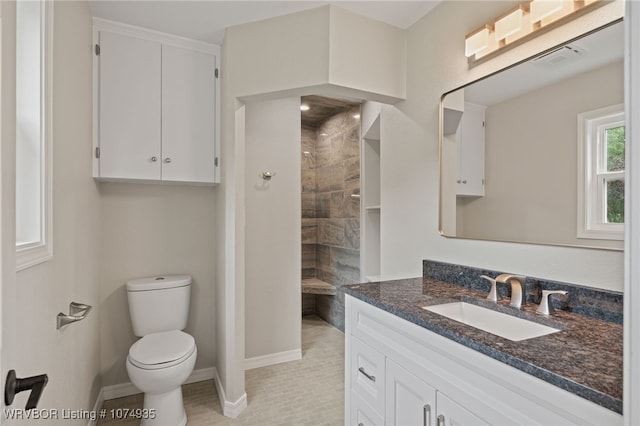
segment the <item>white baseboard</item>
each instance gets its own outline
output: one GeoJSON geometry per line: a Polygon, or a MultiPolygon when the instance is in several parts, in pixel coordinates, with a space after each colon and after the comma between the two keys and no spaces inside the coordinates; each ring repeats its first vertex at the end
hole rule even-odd
{"type": "Polygon", "coordinates": [[[92,413],[96,413],[96,418],[94,419],[89,419],[87,426],[96,426],[97,424],[98,417],[97,415],[102,407],[105,399],[104,396],[104,388],[101,388],[99,392],[93,407],[92,412],[92,413]]]}
{"type": "Polygon", "coordinates": [[[247,370],[261,367],[287,362],[302,359],[302,354],[301,349],[294,350],[277,353],[245,359],[245,370],[247,370]]]}
{"type": "Polygon", "coordinates": [[[242,395],[237,401],[233,402],[227,400],[226,394],[219,376],[217,371],[214,367],[215,378],[214,376],[214,381],[219,399],[219,401],[223,411],[223,415],[227,417],[236,418],[247,406],[247,396],[245,391],[242,395]]]}
{"type": "MultiPolygon", "coordinates": [[[[215,384],[223,414],[225,416],[233,418],[237,417],[247,406],[247,396],[245,392],[237,401],[228,401],[216,368],[212,367],[202,369],[194,370],[185,383],[186,384],[213,379],[215,384]]],[[[131,382],[103,387],[100,391],[94,406],[94,412],[99,412],[105,400],[119,398],[141,393],[131,382]]],[[[96,421],[90,421],[87,426],[96,426],[96,421]]]]}
{"type": "MultiPolygon", "coordinates": [[[[99,396],[102,396],[102,401],[98,408],[100,408],[105,399],[106,400],[128,396],[140,393],[142,393],[130,382],[103,387],[99,396]]],[[[194,370],[184,384],[194,383],[196,382],[213,379],[216,376],[215,371],[215,367],[211,367],[195,370],[194,370]]]]}

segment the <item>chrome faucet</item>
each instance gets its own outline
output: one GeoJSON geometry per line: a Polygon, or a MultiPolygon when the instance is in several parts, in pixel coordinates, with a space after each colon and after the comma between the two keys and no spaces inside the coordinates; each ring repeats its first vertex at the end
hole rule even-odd
{"type": "Polygon", "coordinates": [[[549,296],[552,294],[560,294],[567,295],[568,293],[567,291],[555,290],[557,291],[547,290],[542,290],[542,295],[540,303],[536,311],[536,313],[547,316],[554,312],[553,306],[549,302],[549,296]]]}
{"type": "Polygon", "coordinates": [[[522,305],[526,304],[526,290],[525,285],[526,277],[524,276],[512,274],[501,274],[495,279],[497,283],[511,284],[511,301],[510,306],[520,309],[522,305]]]}
{"type": "Polygon", "coordinates": [[[488,281],[491,285],[491,287],[489,293],[486,298],[488,300],[492,302],[496,302],[501,299],[496,287],[496,280],[488,276],[484,275],[480,275],[480,277],[488,281]]]}

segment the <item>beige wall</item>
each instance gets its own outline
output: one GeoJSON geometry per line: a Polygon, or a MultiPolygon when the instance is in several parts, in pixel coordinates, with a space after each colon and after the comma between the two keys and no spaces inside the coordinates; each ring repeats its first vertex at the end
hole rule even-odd
{"type": "Polygon", "coordinates": [[[214,200],[215,188],[179,185],[158,185],[107,183],[99,183],[101,219],[99,227],[101,254],[100,262],[101,346],[101,368],[104,386],[126,383],[130,381],[126,372],[125,363],[129,347],[138,338],[133,335],[130,320],[125,283],[130,279],[163,274],[190,274],[193,279],[189,321],[185,331],[194,336],[198,349],[198,356],[195,369],[208,368],[214,366],[214,280],[215,236],[213,225],[215,217],[214,200]]]}
{"type": "Polygon", "coordinates": [[[488,107],[485,116],[486,125],[485,196],[480,198],[460,199],[464,213],[463,228],[458,230],[458,236],[577,245],[587,244],[598,247],[622,248],[622,241],[577,239],[577,137],[577,114],[624,102],[623,83],[623,62],[619,61],[562,81],[533,92],[488,107]]]}
{"type": "Polygon", "coordinates": [[[405,31],[399,28],[355,14],[340,8],[334,7],[330,9],[329,83],[342,87],[388,96],[387,102],[395,102],[394,98],[401,99],[406,96],[405,72],[406,56],[405,31]]]}
{"type": "Polygon", "coordinates": [[[301,245],[301,186],[300,145],[301,134],[300,113],[300,97],[247,104],[246,109],[246,236],[245,308],[246,312],[245,358],[249,359],[278,354],[286,359],[301,357],[301,245]],[[261,178],[262,171],[276,172],[276,176],[268,182],[261,178]]]}
{"type": "Polygon", "coordinates": [[[622,1],[606,5],[560,28],[552,31],[469,70],[464,53],[464,35],[513,6],[518,2],[455,1],[442,3],[407,30],[407,99],[393,107],[388,106],[383,109],[384,126],[381,130],[382,222],[382,275],[421,276],[421,260],[425,258],[524,274],[597,287],[623,290],[623,254],[614,252],[531,245],[498,243],[444,238],[438,232],[438,184],[439,180],[438,149],[439,97],[444,93],[518,61],[619,17],[622,13],[622,1]]]}
{"type": "MultiPolygon", "coordinates": [[[[86,160],[91,154],[92,119],[91,114],[92,93],[91,70],[91,22],[87,2],[56,2],[54,9],[53,115],[53,259],[17,273],[15,303],[19,316],[10,320],[15,330],[16,355],[14,367],[20,376],[48,373],[49,381],[38,407],[45,408],[89,409],[93,406],[101,386],[99,370],[99,322],[100,310],[98,280],[99,240],[99,201],[96,185],[91,177],[91,166],[86,160]],[[83,321],[56,331],[55,320],[58,312],[67,312],[70,301],[88,303],[96,308],[83,321]]],[[[23,407],[28,396],[26,392],[16,397],[13,407],[23,407]]],[[[86,420],[73,421],[67,420],[52,421],[48,424],[86,424],[86,420]]]]}

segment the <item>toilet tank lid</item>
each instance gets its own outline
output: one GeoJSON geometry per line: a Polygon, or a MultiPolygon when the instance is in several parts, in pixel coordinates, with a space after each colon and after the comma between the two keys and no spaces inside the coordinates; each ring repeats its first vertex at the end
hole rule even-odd
{"type": "Polygon", "coordinates": [[[155,290],[181,287],[190,285],[192,281],[192,277],[188,275],[164,275],[160,276],[149,277],[131,280],[127,282],[127,291],[133,292],[155,290]]]}

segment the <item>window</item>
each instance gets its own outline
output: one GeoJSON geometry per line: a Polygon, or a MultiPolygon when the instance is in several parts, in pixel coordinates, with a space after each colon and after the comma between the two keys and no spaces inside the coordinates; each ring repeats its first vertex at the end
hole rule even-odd
{"type": "Polygon", "coordinates": [[[578,115],[578,152],[579,156],[578,197],[578,238],[586,238],[622,240],[624,232],[625,123],[624,118],[624,105],[621,104],[583,113],[578,115]]]}
{"type": "Polygon", "coordinates": [[[52,18],[51,3],[44,1],[17,1],[16,6],[16,229],[17,269],[20,270],[47,260],[52,257],[51,238],[50,180],[51,175],[50,158],[51,126],[51,76],[50,57],[52,37],[52,18]]]}

